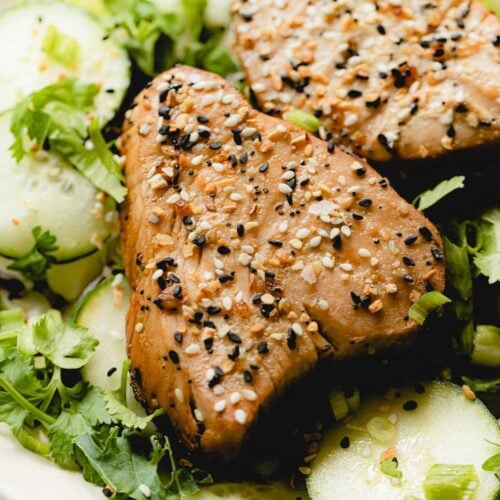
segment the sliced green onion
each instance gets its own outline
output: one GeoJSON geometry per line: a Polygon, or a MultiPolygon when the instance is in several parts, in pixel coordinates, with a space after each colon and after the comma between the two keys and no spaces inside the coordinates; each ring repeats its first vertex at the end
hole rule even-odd
{"type": "Polygon", "coordinates": [[[424,491],[426,496],[426,500],[466,500],[472,498],[472,495],[479,485],[479,481],[474,465],[434,464],[427,473],[424,483],[424,491]]]}
{"type": "Polygon", "coordinates": [[[345,395],[349,409],[351,413],[355,413],[359,408],[360,404],[360,394],[358,389],[354,389],[353,393],[350,395],[345,395]]]}
{"type": "Polygon", "coordinates": [[[302,128],[309,132],[313,133],[317,132],[321,124],[319,120],[313,115],[309,113],[296,109],[292,109],[283,116],[285,120],[302,128]]]}
{"type": "Polygon", "coordinates": [[[381,472],[389,476],[399,479],[401,479],[403,475],[401,471],[398,468],[398,464],[397,459],[393,458],[394,459],[384,459],[380,462],[380,466],[381,472]]]}
{"type": "Polygon", "coordinates": [[[347,417],[350,411],[349,408],[348,403],[345,397],[344,392],[340,389],[334,389],[330,394],[329,398],[331,410],[336,421],[342,420],[347,417]]]}
{"type": "Polygon", "coordinates": [[[485,366],[496,368],[500,367],[500,328],[492,325],[477,325],[474,341],[474,349],[471,357],[473,363],[485,366]]]}
{"type": "Polygon", "coordinates": [[[14,309],[10,310],[0,311],[0,332],[1,332],[17,328],[18,327],[22,327],[24,323],[23,318],[23,314],[21,309],[14,309]]]}
{"type": "Polygon", "coordinates": [[[42,45],[42,50],[51,58],[68,68],[74,68],[78,63],[80,48],[78,42],[74,39],[61,33],[53,24],[48,26],[42,45]]]}
{"type": "Polygon", "coordinates": [[[451,300],[440,292],[434,291],[423,294],[410,308],[409,317],[420,325],[424,324],[429,314],[434,310],[443,304],[451,302],[451,300]]]}
{"type": "Polygon", "coordinates": [[[373,417],[367,422],[366,427],[370,435],[375,439],[379,441],[384,442],[392,441],[396,437],[397,431],[396,426],[390,422],[387,418],[383,417],[373,417]]]}

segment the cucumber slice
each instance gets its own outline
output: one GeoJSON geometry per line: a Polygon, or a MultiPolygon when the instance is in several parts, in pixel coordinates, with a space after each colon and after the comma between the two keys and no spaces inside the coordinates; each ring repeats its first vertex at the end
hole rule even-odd
{"type": "Polygon", "coordinates": [[[11,156],[9,148],[13,140],[10,130],[10,111],[0,115],[0,178],[4,179],[0,184],[0,254],[12,258],[21,257],[30,251],[34,243],[32,231],[37,225],[57,236],[58,250],[52,253],[58,261],[63,262],[76,259],[95,251],[97,242],[105,240],[111,232],[104,215],[96,219],[92,214],[100,193],[86,178],[55,154],[43,152],[27,156],[18,164],[11,156]]]}
{"type": "Polygon", "coordinates": [[[95,386],[107,390],[115,390],[120,387],[123,362],[127,359],[126,354],[125,325],[125,315],[128,308],[131,290],[122,275],[108,277],[84,297],[75,314],[75,322],[88,328],[91,335],[100,341],[92,357],[82,370],[82,377],[95,386]]]}
{"type": "Polygon", "coordinates": [[[47,272],[46,276],[46,280],[51,290],[61,296],[66,300],[71,302],[77,299],[92,280],[96,278],[102,271],[105,264],[106,254],[105,250],[100,250],[82,258],[68,263],[52,265],[47,272]]]}
{"type": "MultiPolygon", "coordinates": [[[[482,463],[499,450],[492,443],[500,443],[500,429],[496,420],[481,402],[467,400],[460,387],[448,383],[434,382],[425,386],[425,391],[422,395],[411,389],[400,391],[401,396],[391,401],[375,397],[364,402],[355,417],[330,431],[322,442],[318,456],[312,464],[312,472],[307,481],[308,493],[313,500],[366,500],[386,500],[412,498],[425,499],[423,485],[426,475],[433,464],[452,464],[473,465],[478,475],[480,482],[473,498],[480,500],[491,500],[500,492],[498,479],[491,473],[482,470],[482,463]],[[399,480],[381,472],[381,458],[386,457],[391,458],[392,450],[398,461],[398,468],[403,477],[399,480]],[[403,405],[410,401],[417,402],[417,407],[412,410],[404,410],[403,405]],[[374,417],[383,418],[384,425],[378,425],[379,420],[373,421],[374,417]]],[[[413,403],[405,407],[411,408],[413,403]]]]}
{"type": "Polygon", "coordinates": [[[24,317],[27,322],[30,322],[35,320],[48,311],[51,307],[46,297],[39,293],[34,291],[27,292],[22,298],[14,299],[8,299],[8,293],[3,290],[0,290],[0,310],[13,309],[21,309],[24,317]]]}
{"type": "Polygon", "coordinates": [[[221,499],[228,500],[295,500],[301,496],[297,491],[294,491],[284,485],[279,483],[262,484],[246,483],[220,483],[205,487],[195,494],[189,497],[189,500],[217,500],[221,499]]]}
{"type": "Polygon", "coordinates": [[[112,38],[107,36],[100,24],[82,9],[62,2],[37,2],[12,7],[0,16],[0,78],[0,111],[12,108],[19,100],[40,89],[63,78],[76,77],[82,82],[99,84],[102,89],[96,99],[97,112],[104,123],[110,120],[120,105],[130,82],[130,64],[125,51],[118,46],[112,38]],[[48,26],[55,26],[60,33],[77,41],[79,48],[79,55],[74,68],[68,68],[48,56],[41,50],[48,26]]]}

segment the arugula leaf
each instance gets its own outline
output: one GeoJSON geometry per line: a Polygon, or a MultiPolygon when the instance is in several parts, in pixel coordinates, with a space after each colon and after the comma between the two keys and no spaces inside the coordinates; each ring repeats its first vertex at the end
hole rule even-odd
{"type": "Polygon", "coordinates": [[[40,226],[36,226],[32,231],[35,242],[33,247],[25,256],[18,258],[8,265],[8,269],[15,270],[20,272],[29,279],[34,281],[43,279],[47,271],[55,259],[50,253],[57,250],[56,241],[56,237],[48,231],[43,231],[40,226]]]}
{"type": "Polygon", "coordinates": [[[420,194],[413,200],[413,204],[420,210],[425,210],[433,205],[452,192],[458,189],[462,189],[464,185],[465,176],[456,176],[443,181],[432,189],[420,194]]]}
{"type": "Polygon", "coordinates": [[[33,326],[33,339],[35,348],[55,365],[62,368],[69,369],[77,369],[83,367],[90,359],[98,343],[98,341],[89,334],[86,328],[78,325],[64,324],[59,311],[51,310],[39,319],[33,326]]]}
{"type": "Polygon", "coordinates": [[[105,439],[96,439],[101,436],[85,434],[78,437],[75,442],[75,446],[82,452],[90,465],[99,475],[102,481],[117,493],[125,494],[134,499],[143,499],[145,486],[150,493],[149,497],[153,499],[163,499],[167,498],[157,471],[158,460],[167,452],[167,441],[165,447],[160,449],[156,448],[153,461],[142,455],[134,453],[131,444],[130,437],[134,434],[130,431],[124,431],[121,435],[118,427],[112,427],[105,439]]]}
{"type": "Polygon", "coordinates": [[[112,416],[125,427],[140,430],[144,430],[150,422],[152,422],[154,418],[162,414],[163,410],[160,409],[145,417],[138,416],[134,411],[130,409],[119,400],[120,396],[117,392],[109,392],[104,394],[104,399],[106,403],[106,409],[109,413],[112,416]]]}
{"type": "Polygon", "coordinates": [[[389,476],[399,479],[401,479],[403,476],[402,472],[398,468],[398,462],[396,458],[390,459],[386,458],[380,462],[380,466],[381,472],[389,476]]]}
{"type": "Polygon", "coordinates": [[[80,53],[80,48],[78,43],[75,39],[63,34],[53,25],[49,25],[42,43],[42,49],[47,55],[67,68],[72,68],[77,66],[80,53]]]}
{"type": "Polygon", "coordinates": [[[96,85],[80,83],[74,79],[67,79],[41,89],[19,103],[14,109],[11,125],[11,131],[14,136],[14,141],[10,149],[18,162],[29,152],[24,143],[26,135],[39,146],[62,155],[97,187],[111,195],[118,202],[123,201],[127,189],[121,184],[123,176],[107,147],[99,129],[97,120],[92,121],[87,130],[87,113],[94,111],[94,100],[99,90],[96,85]],[[85,145],[88,135],[92,136],[93,148],[88,149],[85,145]]]}

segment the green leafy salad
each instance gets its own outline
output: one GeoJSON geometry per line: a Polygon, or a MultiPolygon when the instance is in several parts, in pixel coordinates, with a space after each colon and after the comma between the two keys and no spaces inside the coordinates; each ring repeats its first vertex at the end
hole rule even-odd
{"type": "MultiPolygon", "coordinates": [[[[418,346],[399,360],[384,359],[377,370],[357,360],[329,380],[296,389],[287,402],[300,410],[275,436],[271,430],[256,452],[239,463],[221,467],[189,454],[169,431],[162,409],[148,415],[133,397],[125,345],[125,316],[131,291],[124,276],[119,244],[119,207],[126,197],[121,157],[115,145],[126,110],[136,93],[154,76],[178,63],[204,68],[228,78],[246,92],[238,65],[229,47],[230,2],[225,0],[49,0],[14,4],[0,14],[0,83],[3,89],[0,98],[0,220],[0,429],[8,429],[22,447],[63,469],[76,471],[106,497],[143,499],[218,498],[313,498],[349,498],[362,460],[374,460],[371,472],[383,498],[442,500],[493,499],[500,495],[500,344],[500,202],[497,187],[480,180],[473,164],[451,172],[447,178],[421,174],[417,183],[402,178],[393,184],[437,225],[443,234],[447,271],[445,293],[430,290],[415,301],[407,314],[425,330],[418,346]],[[463,435],[454,432],[463,424],[463,435]]],[[[319,131],[319,118],[294,109],[284,118],[312,133],[319,131]]],[[[0,468],[0,498],[3,478],[0,468]]]]}

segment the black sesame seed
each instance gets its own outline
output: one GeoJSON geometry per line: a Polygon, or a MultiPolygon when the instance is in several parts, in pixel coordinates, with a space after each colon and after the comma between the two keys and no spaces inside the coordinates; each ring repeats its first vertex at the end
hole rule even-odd
{"type": "Polygon", "coordinates": [[[186,225],[192,225],[193,223],[193,219],[189,216],[184,216],[183,219],[183,224],[186,225]]]}
{"type": "Polygon", "coordinates": [[[332,244],[333,248],[338,249],[340,249],[342,245],[342,242],[340,234],[339,234],[332,238],[332,244]]]}
{"type": "Polygon", "coordinates": [[[210,144],[209,147],[212,150],[217,150],[221,148],[222,147],[222,143],[219,141],[217,141],[210,144]]]}
{"type": "Polygon", "coordinates": [[[243,237],[245,232],[245,230],[243,224],[239,223],[238,225],[237,223],[237,233],[239,237],[243,237]]]}
{"type": "Polygon", "coordinates": [[[172,296],[177,299],[181,299],[182,297],[182,287],[179,285],[175,285],[172,291],[172,296]]]}
{"type": "Polygon", "coordinates": [[[456,133],[455,129],[453,125],[449,125],[448,129],[447,130],[446,135],[450,138],[454,138],[456,134],[456,133]]]}
{"type": "Polygon", "coordinates": [[[170,351],[169,352],[169,356],[171,360],[174,364],[178,364],[179,362],[179,357],[176,351],[172,350],[170,351]]]}
{"type": "Polygon", "coordinates": [[[432,284],[429,280],[424,280],[423,282],[425,290],[428,292],[430,292],[434,290],[434,288],[432,284]]]}
{"type": "Polygon", "coordinates": [[[432,247],[431,250],[431,252],[433,256],[436,261],[441,261],[444,259],[444,255],[438,248],[434,247],[432,247]]]}
{"type": "Polygon", "coordinates": [[[426,241],[431,241],[432,239],[432,234],[430,230],[427,227],[423,226],[418,228],[419,232],[422,235],[426,241]]]}
{"type": "Polygon", "coordinates": [[[117,368],[115,367],[110,368],[107,372],[107,377],[111,377],[117,370],[117,368]]]}
{"type": "Polygon", "coordinates": [[[364,218],[365,217],[360,214],[354,213],[352,215],[355,220],[363,220],[364,218]]]}
{"type": "Polygon", "coordinates": [[[209,122],[209,118],[204,115],[200,115],[197,117],[197,121],[202,124],[205,124],[209,122]]]}
{"type": "Polygon", "coordinates": [[[219,246],[217,250],[219,254],[226,255],[230,253],[231,251],[229,247],[225,246],[219,246]]]}
{"type": "Polygon", "coordinates": [[[267,342],[264,341],[260,341],[257,345],[257,352],[260,354],[266,354],[270,351],[269,350],[267,342]]]}
{"type": "Polygon", "coordinates": [[[415,262],[414,260],[407,256],[403,256],[403,263],[408,266],[415,266],[415,262]]]}
{"type": "Polygon", "coordinates": [[[366,208],[370,207],[372,205],[372,201],[371,199],[365,198],[366,199],[361,199],[358,203],[359,206],[366,208]]]}
{"type": "Polygon", "coordinates": [[[213,337],[209,337],[209,338],[204,339],[203,343],[204,343],[205,348],[207,351],[207,352],[211,353],[213,348],[213,344],[214,340],[213,337]]]}
{"type": "Polygon", "coordinates": [[[360,304],[361,304],[361,297],[353,291],[351,291],[350,294],[352,300],[354,305],[357,306],[360,304]]]}
{"type": "Polygon", "coordinates": [[[268,243],[273,246],[280,248],[284,245],[283,244],[281,241],[275,240],[268,240],[268,243]]]}
{"type": "Polygon", "coordinates": [[[107,486],[102,489],[102,491],[103,495],[108,498],[112,496],[113,494],[113,490],[107,486]]]}
{"type": "Polygon", "coordinates": [[[239,162],[242,164],[246,164],[248,160],[249,157],[248,152],[244,152],[239,158],[239,162]]]}
{"type": "Polygon", "coordinates": [[[171,108],[167,106],[160,106],[158,112],[159,116],[160,116],[166,119],[170,119],[171,108]]]}
{"type": "Polygon", "coordinates": [[[241,339],[238,334],[232,331],[229,331],[227,335],[229,340],[234,343],[237,344],[241,344],[241,339]]]}
{"type": "Polygon", "coordinates": [[[424,385],[423,384],[419,382],[415,382],[414,385],[415,392],[419,393],[417,394],[421,394],[425,393],[426,390],[424,385]]]}
{"type": "Polygon", "coordinates": [[[411,276],[407,274],[403,276],[403,278],[406,282],[411,283],[415,282],[414,281],[414,278],[411,276]]]}
{"type": "Polygon", "coordinates": [[[356,98],[361,96],[362,94],[362,92],[358,90],[354,89],[352,89],[348,91],[347,95],[351,98],[356,98]]]}
{"type": "Polygon", "coordinates": [[[231,353],[229,355],[228,353],[228,358],[233,361],[234,361],[238,358],[240,354],[240,350],[238,345],[235,345],[232,349],[231,353]]]}
{"type": "Polygon", "coordinates": [[[287,336],[287,345],[290,350],[292,350],[296,349],[296,337],[297,337],[295,332],[291,327],[288,331],[287,336]]]}
{"type": "Polygon", "coordinates": [[[206,241],[206,239],[205,235],[201,235],[193,240],[193,242],[196,246],[200,246],[200,247],[205,245],[206,241]]]}
{"type": "Polygon", "coordinates": [[[418,237],[414,235],[413,235],[405,238],[404,241],[405,245],[409,246],[416,242],[416,241],[418,237]]]}
{"type": "Polygon", "coordinates": [[[335,149],[335,144],[333,140],[334,139],[329,139],[327,145],[327,150],[329,153],[333,153],[335,149]]]}
{"type": "Polygon", "coordinates": [[[340,444],[341,448],[345,449],[349,448],[350,444],[350,440],[348,436],[346,436],[341,439],[340,444]]]}
{"type": "Polygon", "coordinates": [[[243,377],[245,382],[247,383],[251,383],[253,379],[253,377],[252,373],[248,370],[244,370],[243,373],[243,377]]]}
{"type": "Polygon", "coordinates": [[[403,409],[406,411],[412,411],[416,409],[418,405],[417,406],[417,402],[413,400],[409,400],[403,404],[403,409]]]}
{"type": "Polygon", "coordinates": [[[365,106],[368,108],[373,108],[375,109],[379,107],[381,103],[381,99],[382,98],[378,97],[372,101],[365,101],[365,106]]]}
{"type": "Polygon", "coordinates": [[[173,336],[175,341],[180,344],[182,343],[183,339],[183,334],[180,332],[176,331],[173,336]]]}
{"type": "Polygon", "coordinates": [[[210,315],[214,315],[219,314],[222,310],[220,307],[216,306],[209,306],[207,309],[207,313],[210,315]]]}
{"type": "Polygon", "coordinates": [[[384,35],[386,34],[386,31],[383,25],[379,24],[378,26],[377,24],[377,30],[379,34],[384,35]]]}

